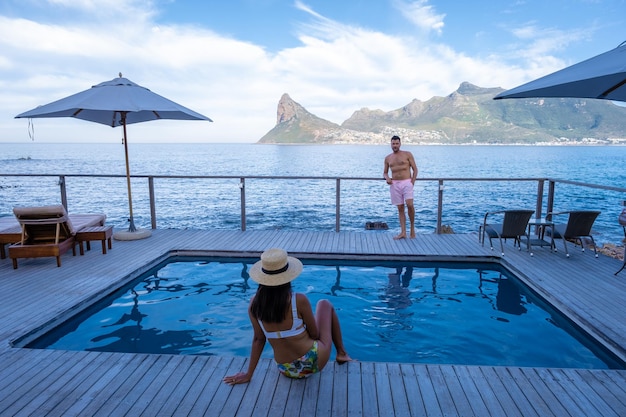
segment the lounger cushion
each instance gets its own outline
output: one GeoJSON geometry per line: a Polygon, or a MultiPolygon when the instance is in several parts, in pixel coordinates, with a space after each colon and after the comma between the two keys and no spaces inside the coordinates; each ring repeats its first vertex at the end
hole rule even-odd
{"type": "Polygon", "coordinates": [[[13,229],[19,225],[14,216],[3,216],[5,217],[0,217],[0,233],[2,233],[6,231],[6,230],[13,229]]]}
{"type": "Polygon", "coordinates": [[[67,230],[66,229],[67,234],[73,236],[76,232],[63,205],[49,205],[51,206],[27,207],[14,207],[13,211],[20,224],[48,224],[52,222],[61,223],[65,223],[67,230]]]}

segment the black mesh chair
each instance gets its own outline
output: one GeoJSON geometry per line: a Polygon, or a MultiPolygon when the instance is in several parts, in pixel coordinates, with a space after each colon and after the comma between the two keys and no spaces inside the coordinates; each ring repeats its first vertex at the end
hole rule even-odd
{"type": "Polygon", "coordinates": [[[528,223],[534,211],[532,210],[503,210],[505,211],[488,212],[485,214],[483,223],[480,229],[480,240],[483,246],[486,234],[490,242],[491,250],[493,250],[492,239],[499,238],[502,256],[504,256],[504,251],[503,240],[510,238],[514,239],[514,243],[521,251],[521,237],[526,237],[528,246],[531,242],[527,230],[528,223]],[[501,218],[501,223],[497,222],[493,222],[494,218],[501,218]]]}
{"type": "Polygon", "coordinates": [[[592,227],[596,219],[601,212],[599,211],[565,211],[567,212],[548,213],[546,219],[554,222],[554,228],[547,228],[546,232],[552,239],[552,246],[556,252],[556,245],[553,239],[562,239],[566,255],[566,258],[570,256],[568,252],[566,241],[570,240],[575,242],[579,240],[583,253],[585,249],[584,244],[584,238],[590,239],[594,249],[594,253],[596,258],[598,257],[595,242],[591,233],[592,227]],[[564,218],[565,215],[569,215],[566,223],[558,223],[559,217],[564,218]]]}

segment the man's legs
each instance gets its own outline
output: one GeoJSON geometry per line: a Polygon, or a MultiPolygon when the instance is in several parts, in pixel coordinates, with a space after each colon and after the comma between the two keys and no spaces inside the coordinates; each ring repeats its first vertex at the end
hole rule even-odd
{"type": "Polygon", "coordinates": [[[394,239],[401,239],[406,238],[406,222],[405,205],[403,204],[399,204],[401,205],[397,205],[399,217],[400,228],[400,232],[396,237],[395,235],[394,239]]]}
{"type": "Polygon", "coordinates": [[[415,211],[414,206],[413,199],[407,199],[406,202],[407,209],[410,222],[410,238],[413,238],[412,239],[416,237],[415,232],[415,225],[414,227],[415,219],[415,211]]]}

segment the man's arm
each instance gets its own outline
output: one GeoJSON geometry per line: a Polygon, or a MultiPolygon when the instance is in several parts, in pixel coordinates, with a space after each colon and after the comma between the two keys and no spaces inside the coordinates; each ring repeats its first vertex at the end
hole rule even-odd
{"type": "Polygon", "coordinates": [[[409,161],[412,172],[411,177],[411,182],[414,184],[418,174],[418,169],[412,153],[409,153],[409,161]]]}
{"type": "Polygon", "coordinates": [[[391,184],[391,179],[388,174],[390,168],[388,158],[385,158],[384,163],[384,169],[383,176],[388,184],[391,184]]]}

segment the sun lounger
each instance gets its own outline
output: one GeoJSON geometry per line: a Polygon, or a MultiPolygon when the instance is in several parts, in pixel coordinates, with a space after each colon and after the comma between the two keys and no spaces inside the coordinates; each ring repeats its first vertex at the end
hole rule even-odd
{"type": "Polygon", "coordinates": [[[21,227],[13,215],[12,217],[0,217],[0,259],[6,259],[5,245],[15,243],[19,241],[21,236],[21,227]]]}
{"type": "MultiPolygon", "coordinates": [[[[21,241],[22,228],[15,216],[0,217],[0,259],[6,259],[6,253],[5,246],[8,244],[13,244],[21,241]]],[[[107,215],[99,213],[94,213],[92,214],[69,214],[69,219],[71,222],[73,227],[76,231],[80,231],[85,228],[99,226],[103,226],[107,215]]],[[[38,209],[35,207],[31,209],[38,209]]]]}
{"type": "MultiPolygon", "coordinates": [[[[57,257],[57,266],[61,265],[60,256],[71,248],[75,254],[75,236],[76,232],[87,227],[103,225],[106,218],[104,214],[82,214],[68,215],[62,204],[53,206],[31,207],[15,207],[13,211],[20,228],[18,239],[12,241],[13,245],[9,246],[9,256],[12,260],[14,268],[17,268],[17,258],[53,257],[57,257]]],[[[16,238],[14,227],[0,232],[3,237],[16,238]]],[[[1,246],[4,250],[4,242],[1,246]]]]}

